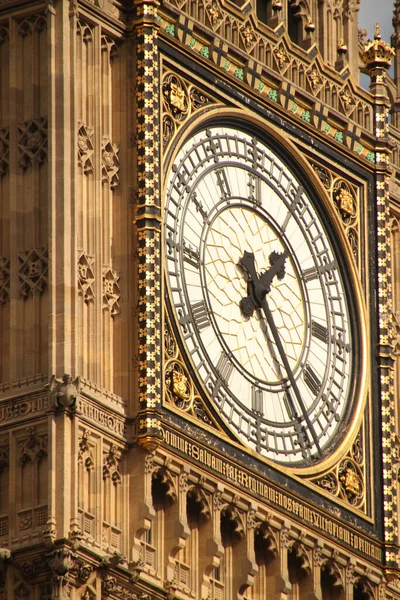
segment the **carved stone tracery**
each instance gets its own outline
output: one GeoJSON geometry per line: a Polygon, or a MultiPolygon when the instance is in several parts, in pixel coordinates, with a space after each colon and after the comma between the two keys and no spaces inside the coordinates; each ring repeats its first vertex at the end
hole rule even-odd
{"type": "Polygon", "coordinates": [[[108,182],[110,189],[113,189],[119,185],[119,170],[120,166],[118,154],[119,150],[118,145],[110,140],[108,137],[103,137],[102,142],[102,178],[103,182],[108,182]]]}
{"type": "Polygon", "coordinates": [[[33,15],[21,21],[19,25],[19,31],[20,35],[24,37],[30,35],[34,32],[40,32],[45,30],[47,26],[47,23],[45,15],[37,14],[39,15],[33,15]]]}
{"type": "Polygon", "coordinates": [[[19,292],[22,297],[26,298],[31,295],[39,295],[43,294],[47,287],[48,283],[48,253],[46,248],[42,247],[37,247],[25,252],[18,252],[19,268],[19,279],[20,285],[19,292]]]}
{"type": "Polygon", "coordinates": [[[9,300],[10,296],[10,258],[7,256],[0,256],[0,305],[5,303],[9,300]]]}
{"type": "Polygon", "coordinates": [[[104,455],[103,460],[103,479],[109,478],[115,486],[116,485],[121,483],[121,473],[119,467],[120,456],[120,452],[116,445],[111,445],[108,450],[104,455]]]}
{"type": "Polygon", "coordinates": [[[0,129],[0,177],[4,176],[7,172],[9,168],[9,130],[4,128],[5,129],[0,129]]]}
{"type": "Polygon", "coordinates": [[[85,302],[87,303],[94,300],[94,283],[95,279],[94,272],[94,257],[88,255],[84,252],[80,251],[78,262],[78,293],[83,296],[85,302]]]}
{"type": "Polygon", "coordinates": [[[120,313],[120,305],[119,303],[121,294],[119,284],[120,275],[110,267],[106,266],[103,266],[103,309],[108,309],[112,317],[113,317],[120,313]]]}
{"type": "Polygon", "coordinates": [[[84,173],[87,174],[94,171],[94,165],[93,161],[94,147],[93,138],[94,130],[81,123],[79,127],[77,143],[78,147],[78,163],[82,168],[84,173]]]}
{"type": "Polygon", "coordinates": [[[25,122],[18,123],[18,142],[19,164],[25,169],[36,164],[43,164],[47,159],[47,118],[40,118],[25,122]]]}
{"type": "Polygon", "coordinates": [[[34,463],[40,462],[48,454],[47,445],[47,435],[37,435],[35,427],[29,427],[27,431],[29,438],[19,442],[19,446],[20,450],[19,455],[19,461],[21,464],[25,464],[29,462],[34,463]]]}

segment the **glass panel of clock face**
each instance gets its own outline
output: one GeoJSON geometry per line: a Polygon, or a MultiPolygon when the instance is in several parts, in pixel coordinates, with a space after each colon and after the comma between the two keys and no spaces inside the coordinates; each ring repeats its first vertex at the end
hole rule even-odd
{"type": "Polygon", "coordinates": [[[175,159],[169,178],[165,211],[166,264],[171,299],[187,356],[196,370],[205,389],[225,421],[241,440],[267,458],[294,466],[300,466],[321,460],[330,451],[341,422],[347,417],[351,385],[352,341],[346,294],[337,259],[318,212],[289,165],[283,161],[260,139],[233,127],[211,127],[197,133],[184,144],[175,159]],[[243,261],[245,252],[251,253],[254,270],[251,276],[243,261]],[[263,291],[257,296],[254,279],[263,284],[263,291]],[[280,269],[272,267],[278,257],[280,269]]]}

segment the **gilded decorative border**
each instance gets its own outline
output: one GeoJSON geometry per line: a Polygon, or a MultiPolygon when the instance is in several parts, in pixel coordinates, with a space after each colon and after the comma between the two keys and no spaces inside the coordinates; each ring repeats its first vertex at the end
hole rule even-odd
{"type": "Polygon", "coordinates": [[[201,396],[195,386],[180,353],[179,348],[170,324],[168,316],[166,316],[164,328],[164,344],[165,366],[164,370],[165,386],[165,402],[183,414],[192,416],[197,420],[214,428],[218,428],[215,423],[201,396]]]}
{"type": "Polygon", "coordinates": [[[237,84],[245,87],[265,99],[267,103],[276,104],[299,119],[305,127],[312,127],[329,140],[339,144],[345,149],[373,164],[377,161],[372,140],[365,138],[361,141],[361,128],[372,133],[371,123],[373,114],[371,106],[357,94],[357,90],[351,83],[329,78],[314,57],[305,60],[289,52],[289,48],[279,39],[270,39],[258,32],[250,22],[238,24],[240,52],[237,48],[238,43],[231,39],[223,39],[224,32],[219,30],[219,25],[226,21],[232,24],[232,17],[215,2],[215,16],[202,17],[204,29],[200,36],[197,19],[182,12],[183,8],[179,5],[180,13],[173,18],[169,15],[160,15],[160,31],[167,39],[172,38],[204,62],[212,65],[236,80],[237,84]],[[295,73],[304,72],[304,80],[303,85],[288,73],[289,67],[295,73]],[[297,93],[302,88],[308,92],[309,97],[297,93]],[[347,115],[346,123],[340,116],[347,115]],[[287,81],[292,77],[293,83],[287,81]]]}
{"type": "Polygon", "coordinates": [[[156,447],[162,438],[160,415],[162,392],[161,369],[162,360],[161,321],[162,314],[161,299],[161,212],[159,171],[160,167],[159,76],[159,56],[157,43],[158,29],[157,10],[158,2],[154,0],[136,0],[137,17],[132,24],[136,35],[136,99],[137,198],[135,222],[137,233],[137,268],[138,302],[137,306],[138,336],[137,361],[138,391],[137,439],[139,444],[149,449],[156,447]]]}

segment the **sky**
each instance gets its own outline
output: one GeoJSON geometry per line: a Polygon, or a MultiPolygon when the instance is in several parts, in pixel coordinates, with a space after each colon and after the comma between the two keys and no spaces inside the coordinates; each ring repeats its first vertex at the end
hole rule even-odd
{"type": "Polygon", "coordinates": [[[379,22],[381,26],[381,34],[383,39],[389,43],[390,43],[390,37],[393,31],[392,20],[394,4],[394,0],[361,0],[359,15],[359,29],[367,29],[367,39],[372,39],[375,32],[374,23],[379,22]]]}
{"type": "MultiPolygon", "coordinates": [[[[375,32],[374,24],[377,22],[381,25],[381,38],[390,44],[390,40],[393,30],[392,19],[394,7],[394,0],[360,0],[360,9],[358,18],[359,22],[359,29],[366,29],[367,33],[367,39],[373,39],[375,32]]],[[[370,81],[368,75],[361,75],[360,83],[362,87],[369,89],[369,85],[370,81]]],[[[393,63],[389,73],[393,76],[393,63]]]]}

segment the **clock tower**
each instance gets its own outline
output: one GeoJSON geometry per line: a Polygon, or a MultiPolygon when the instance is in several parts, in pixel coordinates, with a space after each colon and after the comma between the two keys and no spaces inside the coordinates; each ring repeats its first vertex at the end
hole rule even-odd
{"type": "MultiPolygon", "coordinates": [[[[400,570],[398,525],[400,261],[399,64],[393,48],[382,39],[378,25],[371,41],[358,28],[358,0],[0,0],[0,600],[147,600],[399,600],[400,570]],[[360,74],[369,75],[369,91],[360,87],[360,74]],[[395,76],[387,74],[394,60],[395,76]]],[[[395,5],[393,45],[398,47],[400,6],[395,5]]]]}

